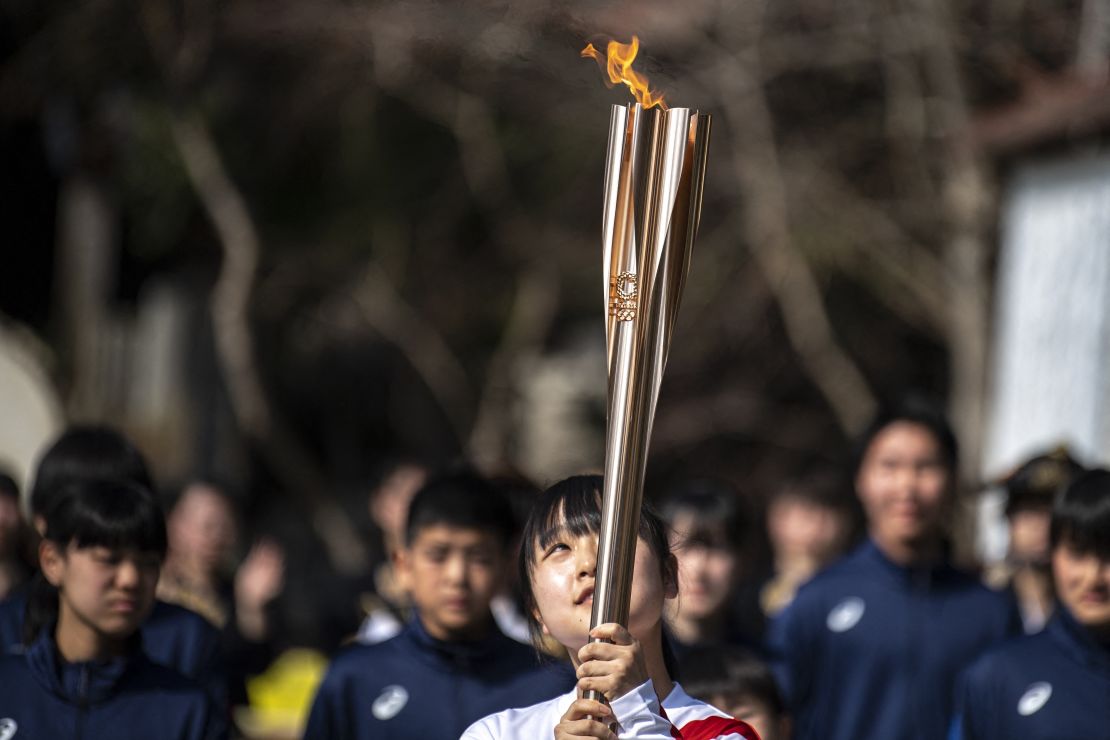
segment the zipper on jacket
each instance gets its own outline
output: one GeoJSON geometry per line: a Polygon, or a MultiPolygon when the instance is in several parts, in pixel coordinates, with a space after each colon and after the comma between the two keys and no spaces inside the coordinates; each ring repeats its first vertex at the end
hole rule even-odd
{"type": "Polygon", "coordinates": [[[77,740],[83,738],[83,732],[87,716],[89,704],[88,693],[90,673],[88,663],[81,665],[78,686],[78,708],[77,729],[76,736],[77,740]]]}

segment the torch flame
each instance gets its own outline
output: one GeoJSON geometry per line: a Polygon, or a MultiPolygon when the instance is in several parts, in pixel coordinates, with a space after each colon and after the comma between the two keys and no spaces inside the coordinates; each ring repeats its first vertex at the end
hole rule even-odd
{"type": "Polygon", "coordinates": [[[627,86],[635,99],[646,109],[659,105],[663,110],[667,109],[662,92],[650,90],[647,78],[633,69],[632,64],[639,51],[639,39],[634,34],[630,44],[623,44],[611,39],[607,45],[607,53],[605,59],[591,42],[581,51],[582,58],[594,58],[607,72],[611,85],[622,84],[627,86]]]}

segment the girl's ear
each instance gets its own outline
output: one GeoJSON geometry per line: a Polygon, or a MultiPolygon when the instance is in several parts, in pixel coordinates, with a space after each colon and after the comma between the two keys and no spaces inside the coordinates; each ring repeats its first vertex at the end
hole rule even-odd
{"type": "Polygon", "coordinates": [[[54,542],[45,539],[40,542],[39,549],[39,556],[40,566],[44,577],[53,587],[59,587],[63,578],[65,569],[65,558],[62,552],[54,542]]]}
{"type": "Polygon", "coordinates": [[[676,557],[672,551],[668,556],[663,568],[663,574],[664,596],[667,599],[673,599],[677,597],[678,593],[678,565],[676,557]]]}

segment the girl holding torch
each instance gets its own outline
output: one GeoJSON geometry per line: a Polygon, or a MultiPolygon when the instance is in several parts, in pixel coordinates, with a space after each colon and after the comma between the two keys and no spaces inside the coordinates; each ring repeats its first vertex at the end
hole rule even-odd
{"type": "Polygon", "coordinates": [[[597,563],[598,535],[601,528],[601,476],[578,476],[561,481],[544,492],[533,508],[521,539],[521,587],[534,639],[550,635],[565,648],[579,678],[575,691],[529,707],[502,711],[479,720],[464,733],[463,740],[492,740],[525,737],[554,737],[558,740],[579,738],[659,740],[759,740],[751,726],[687,695],[673,678],[672,661],[665,646],[662,629],[664,601],[677,595],[677,570],[662,521],[645,506],[640,515],[628,627],[609,622],[589,631],[597,563]],[[585,691],[599,691],[608,704],[582,697],[585,691]],[[596,637],[609,642],[589,642],[596,637]]]}

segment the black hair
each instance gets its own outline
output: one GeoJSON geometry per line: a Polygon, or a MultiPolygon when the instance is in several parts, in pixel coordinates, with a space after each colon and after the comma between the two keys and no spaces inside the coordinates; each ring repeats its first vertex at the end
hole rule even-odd
{"type": "MultiPolygon", "coordinates": [[[[556,483],[540,494],[525,525],[521,540],[521,551],[519,579],[524,612],[534,644],[538,647],[542,644],[542,630],[534,615],[537,607],[532,581],[532,574],[537,562],[536,553],[545,549],[563,532],[575,537],[599,533],[601,528],[601,503],[603,480],[599,475],[581,475],[571,477],[556,483]]],[[[675,561],[670,549],[665,523],[646,502],[642,507],[638,532],[639,538],[645,541],[659,562],[662,576],[676,582],[675,561]]],[[[671,676],[675,677],[677,673],[668,643],[664,637],[664,658],[671,676]]]]}
{"type": "Polygon", "coordinates": [[[1095,554],[1103,559],[1110,560],[1110,470],[1099,468],[1084,472],[1072,481],[1057,498],[1053,508],[1051,524],[1051,541],[1053,549],[1065,543],[1079,552],[1095,554]]]}
{"type": "Polygon", "coordinates": [[[670,490],[660,506],[660,513],[669,526],[674,527],[676,519],[686,515],[693,519],[691,530],[680,545],[689,546],[703,546],[739,552],[746,539],[750,523],[745,511],[741,508],[737,491],[730,485],[722,481],[704,478],[685,480],[670,490]]]}
{"type": "MultiPolygon", "coordinates": [[[[165,522],[156,498],[150,490],[126,481],[84,480],[71,482],[53,493],[51,508],[46,513],[46,531],[43,538],[63,551],[71,545],[77,548],[104,547],[113,550],[133,550],[144,553],[155,553],[161,560],[165,556],[167,544],[165,522]]],[[[56,620],[58,611],[58,591],[39,572],[33,580],[27,603],[23,634],[24,644],[31,644],[42,629],[56,620]]]]}
{"type": "Polygon", "coordinates": [[[495,535],[503,548],[508,548],[516,532],[512,508],[503,492],[495,485],[471,470],[462,469],[437,476],[428,481],[414,496],[409,506],[405,531],[406,543],[411,545],[421,530],[434,525],[441,525],[486,531],[495,535]]]}
{"type": "Polygon", "coordinates": [[[18,501],[20,497],[20,490],[18,485],[12,476],[3,471],[0,471],[0,496],[12,498],[18,501]]]}
{"type": "Polygon", "coordinates": [[[691,696],[706,702],[712,702],[716,696],[750,697],[765,705],[773,717],[782,717],[786,712],[786,706],[772,673],[767,664],[751,651],[740,647],[728,645],[719,645],[694,648],[683,657],[683,689],[691,696]]]}
{"type": "Polygon", "coordinates": [[[1067,485],[1086,469],[1070,456],[1063,446],[1052,451],[1034,456],[1025,462],[1001,481],[1007,492],[1005,515],[1011,516],[1015,511],[1024,507],[1051,507],[1054,500],[1067,485]]]}
{"type": "Polygon", "coordinates": [[[59,490],[68,483],[84,480],[117,480],[129,482],[153,491],[152,479],[142,454],[129,440],[116,430],[105,426],[73,426],[66,430],[43,455],[38,464],[31,493],[30,505],[33,516],[46,516],[59,490]]]}
{"type": "Polygon", "coordinates": [[[857,475],[870,447],[878,435],[890,425],[901,422],[920,426],[928,430],[937,442],[944,464],[951,476],[958,470],[959,454],[957,439],[946,417],[937,404],[921,396],[911,395],[895,403],[883,406],[857,440],[852,457],[852,478],[857,475]]]}

